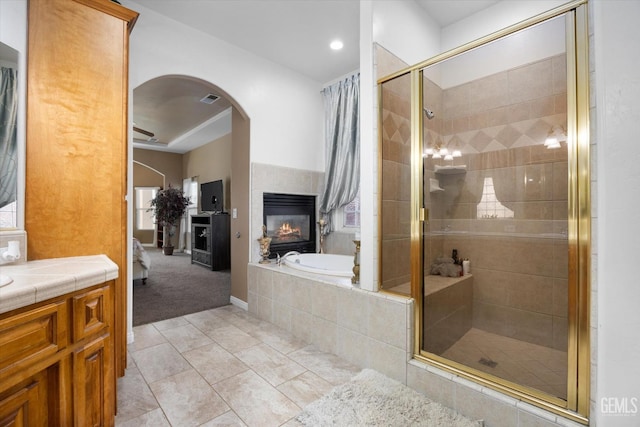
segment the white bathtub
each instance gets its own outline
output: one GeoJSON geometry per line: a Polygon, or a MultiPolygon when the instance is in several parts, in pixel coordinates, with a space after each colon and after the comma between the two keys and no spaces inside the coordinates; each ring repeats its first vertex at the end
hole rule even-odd
{"type": "Polygon", "coordinates": [[[284,264],[289,267],[303,271],[314,273],[334,276],[349,277],[353,277],[353,256],[329,254],[306,253],[298,255],[289,255],[284,260],[284,264]]]}

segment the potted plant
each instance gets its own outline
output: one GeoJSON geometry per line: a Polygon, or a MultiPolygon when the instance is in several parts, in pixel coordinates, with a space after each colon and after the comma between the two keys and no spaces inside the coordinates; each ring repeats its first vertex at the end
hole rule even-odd
{"type": "Polygon", "coordinates": [[[156,223],[165,228],[167,237],[163,243],[163,253],[166,255],[172,255],[174,248],[171,241],[171,237],[175,234],[175,229],[177,222],[184,214],[189,204],[189,198],[185,197],[184,192],[180,189],[172,187],[169,185],[167,189],[158,191],[156,197],[151,200],[150,205],[155,217],[156,223]]]}

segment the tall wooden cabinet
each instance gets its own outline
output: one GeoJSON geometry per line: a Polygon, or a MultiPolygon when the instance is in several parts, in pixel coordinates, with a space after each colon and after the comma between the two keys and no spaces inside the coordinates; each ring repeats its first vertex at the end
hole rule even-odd
{"type": "MultiPolygon", "coordinates": [[[[110,348],[102,356],[115,358],[115,373],[123,376],[126,365],[126,318],[127,238],[127,208],[125,198],[127,189],[128,53],[129,34],[139,14],[109,0],[28,0],[28,44],[25,226],[28,236],[29,260],[87,255],[104,254],[119,266],[119,278],[114,282],[115,304],[114,353],[110,348]]],[[[95,369],[94,360],[85,359],[86,354],[80,354],[76,361],[88,375],[95,369]]],[[[79,390],[76,398],[95,399],[79,390]]]]}

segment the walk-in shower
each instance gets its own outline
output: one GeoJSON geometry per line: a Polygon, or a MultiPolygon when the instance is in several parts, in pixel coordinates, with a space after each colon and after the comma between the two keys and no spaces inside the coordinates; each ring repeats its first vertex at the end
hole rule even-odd
{"type": "Polygon", "coordinates": [[[567,9],[540,18],[534,25],[522,25],[483,44],[480,40],[467,50],[460,49],[379,81],[380,113],[380,289],[413,296],[419,304],[416,357],[509,392],[533,403],[547,401],[558,409],[586,413],[588,406],[588,345],[588,334],[579,331],[578,319],[589,309],[578,300],[588,282],[583,274],[589,263],[577,254],[585,249],[579,238],[588,240],[588,233],[578,235],[579,211],[577,207],[589,199],[585,184],[580,194],[576,177],[588,175],[588,141],[578,139],[576,129],[586,123],[578,113],[588,110],[588,101],[576,95],[579,67],[572,30],[577,12],[567,9]],[[544,144],[552,129],[568,129],[564,143],[544,144]]]}

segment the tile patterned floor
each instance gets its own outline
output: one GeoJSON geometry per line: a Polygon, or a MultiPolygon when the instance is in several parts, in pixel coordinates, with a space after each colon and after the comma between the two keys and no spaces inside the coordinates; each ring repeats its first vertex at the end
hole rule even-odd
{"type": "Polygon", "coordinates": [[[567,385],[567,353],[560,351],[491,333],[478,329],[473,328],[442,354],[442,356],[482,371],[487,372],[502,378],[535,388],[559,397],[566,399],[567,385]],[[480,362],[481,359],[497,363],[494,367],[488,366],[480,362]]]}
{"type": "Polygon", "coordinates": [[[118,413],[115,425],[119,427],[160,426],[288,426],[297,426],[295,416],[308,404],[324,395],[333,387],[347,381],[361,370],[334,355],[321,352],[271,324],[260,320],[235,306],[227,306],[133,328],[136,341],[129,346],[128,365],[125,376],[118,380],[118,413]]]}

